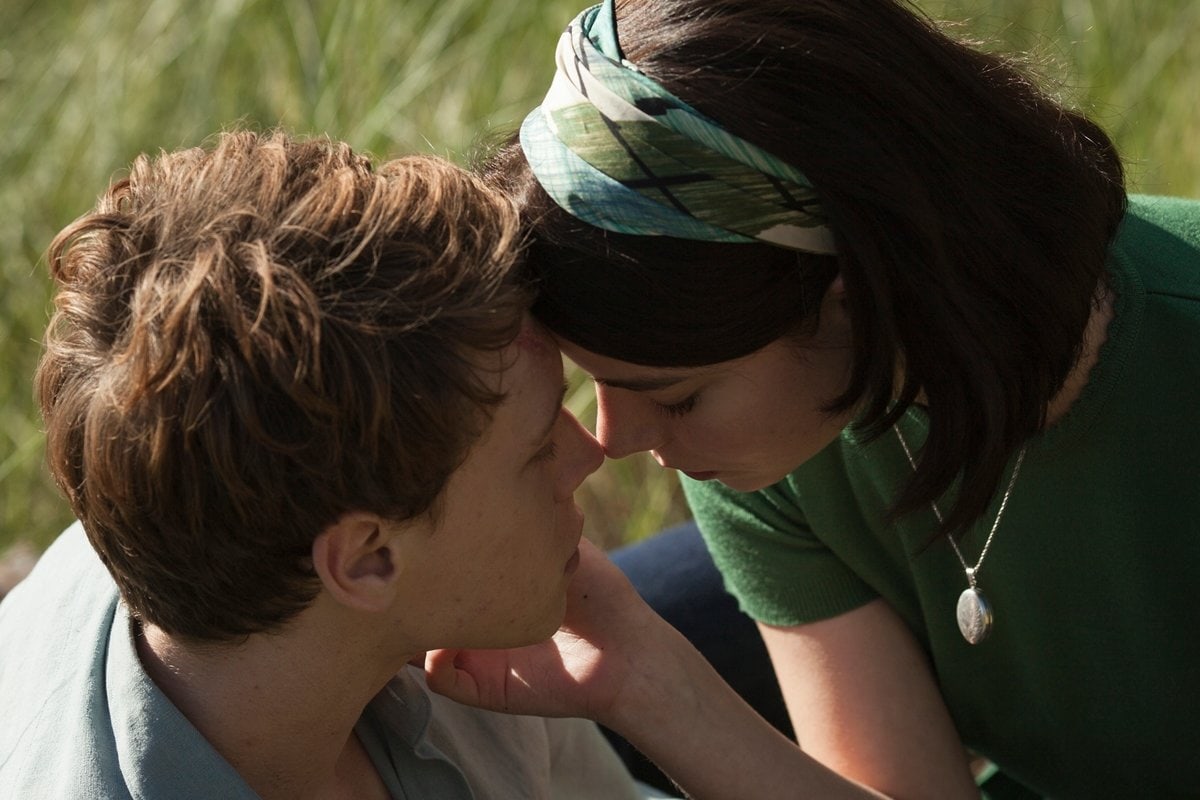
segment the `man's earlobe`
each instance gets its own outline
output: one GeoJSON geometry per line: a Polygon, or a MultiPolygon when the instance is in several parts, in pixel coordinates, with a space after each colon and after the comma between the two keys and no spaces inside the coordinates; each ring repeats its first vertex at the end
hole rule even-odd
{"type": "Polygon", "coordinates": [[[385,521],[376,515],[360,512],[348,512],[319,534],[314,541],[312,551],[313,565],[327,592],[340,603],[366,612],[381,612],[389,608],[395,595],[399,553],[395,534],[387,529],[385,521]]]}

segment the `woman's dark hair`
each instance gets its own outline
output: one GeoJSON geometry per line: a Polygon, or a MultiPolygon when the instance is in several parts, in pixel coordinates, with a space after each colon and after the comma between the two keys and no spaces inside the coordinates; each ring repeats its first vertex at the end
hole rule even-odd
{"type": "Polygon", "coordinates": [[[541,288],[534,311],[556,334],[603,355],[647,365],[682,366],[718,362],[752,352],[775,338],[810,329],[828,283],[841,272],[854,334],[854,365],[847,389],[829,409],[862,408],[858,424],[867,438],[881,435],[922,392],[930,410],[930,430],[915,473],[892,508],[896,516],[924,507],[961,476],[959,495],[939,532],[959,533],[986,510],[1011,454],[1044,425],[1046,409],[1078,358],[1082,337],[1104,274],[1105,252],[1126,207],[1122,171],[1114,146],[1098,126],[1044,94],[1015,63],[949,39],[922,14],[900,0],[630,0],[618,6],[618,34],[624,56],[664,87],[729,129],[802,170],[816,186],[837,241],[836,257],[795,253],[765,244],[723,244],[612,234],[579,222],[558,208],[536,183],[518,149],[510,145],[493,159],[490,172],[516,196],[536,237],[529,254],[541,288]]]}

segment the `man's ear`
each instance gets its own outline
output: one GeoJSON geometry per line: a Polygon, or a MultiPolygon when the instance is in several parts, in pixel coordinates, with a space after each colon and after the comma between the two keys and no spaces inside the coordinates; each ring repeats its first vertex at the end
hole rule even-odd
{"type": "Polygon", "coordinates": [[[313,565],[325,588],[334,599],[346,606],[369,612],[382,612],[390,607],[396,594],[400,552],[397,533],[377,515],[363,512],[347,512],[319,534],[313,542],[312,553],[313,565]]]}

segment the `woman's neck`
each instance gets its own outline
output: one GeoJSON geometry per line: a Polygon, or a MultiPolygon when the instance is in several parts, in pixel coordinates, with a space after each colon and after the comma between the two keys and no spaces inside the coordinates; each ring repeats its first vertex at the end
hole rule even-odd
{"type": "MultiPolygon", "coordinates": [[[[1080,397],[1088,382],[1092,370],[1098,362],[1101,350],[1107,339],[1109,326],[1115,315],[1115,296],[1113,291],[1105,285],[1100,288],[1100,293],[1086,324],[1078,358],[1057,394],[1051,399],[1047,407],[1045,427],[1049,428],[1062,419],[1080,397]]],[[[928,400],[923,389],[917,392],[913,405],[927,410],[928,400]]],[[[896,385],[898,391],[903,382],[903,371],[898,369],[896,385]]]]}
{"type": "Polygon", "coordinates": [[[1069,373],[1062,387],[1048,405],[1045,426],[1049,428],[1064,417],[1081,395],[1088,382],[1091,372],[1099,360],[1100,351],[1107,340],[1109,326],[1115,315],[1115,295],[1111,288],[1103,285],[1098,299],[1094,306],[1085,329],[1079,358],[1069,373]]]}

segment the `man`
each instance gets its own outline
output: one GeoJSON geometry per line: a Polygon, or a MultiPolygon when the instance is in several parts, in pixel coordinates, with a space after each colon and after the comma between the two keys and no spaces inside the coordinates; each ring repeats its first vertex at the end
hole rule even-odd
{"type": "Polygon", "coordinates": [[[79,518],[0,608],[0,797],[438,798],[634,797],[633,783],[589,722],[491,715],[427,693],[420,670],[406,666],[432,648],[517,647],[549,637],[561,623],[583,525],[572,492],[603,459],[597,444],[562,407],[562,364],[555,345],[524,316],[530,295],[516,275],[518,224],[508,203],[454,166],[428,157],[397,160],[376,168],[344,145],[235,131],[210,147],[145,158],[51,244],[48,263],[59,288],[36,385],[46,425],[49,467],[79,518]]]}

